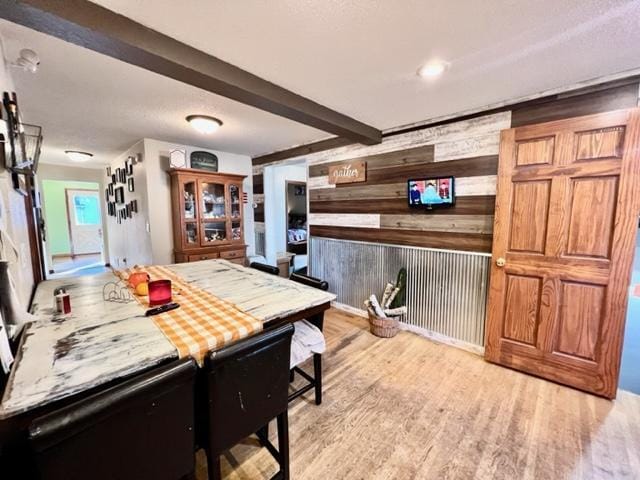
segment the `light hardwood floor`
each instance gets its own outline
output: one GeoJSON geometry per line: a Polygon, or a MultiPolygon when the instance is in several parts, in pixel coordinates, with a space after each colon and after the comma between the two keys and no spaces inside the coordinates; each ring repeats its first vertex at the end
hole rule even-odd
{"type": "MultiPolygon", "coordinates": [[[[478,356],[402,331],[393,339],[379,339],[368,333],[366,320],[332,309],[326,314],[325,327],[328,349],[324,356],[324,402],[319,407],[304,399],[292,404],[290,410],[291,467],[293,480],[390,479],[581,479],[640,478],[640,396],[620,391],[616,401],[612,402],[485,362],[478,356]]],[[[222,458],[224,479],[269,479],[276,471],[276,463],[254,440],[249,439],[222,458]]],[[[206,480],[206,461],[201,451],[198,456],[198,479],[206,480]]]]}

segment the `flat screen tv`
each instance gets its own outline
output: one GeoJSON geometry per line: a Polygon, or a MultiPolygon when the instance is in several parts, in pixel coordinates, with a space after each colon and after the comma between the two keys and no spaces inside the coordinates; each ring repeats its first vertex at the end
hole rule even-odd
{"type": "Polygon", "coordinates": [[[452,207],[455,203],[455,177],[451,176],[445,177],[435,177],[415,179],[408,180],[408,203],[410,207],[430,209],[442,207],[452,207]]]}

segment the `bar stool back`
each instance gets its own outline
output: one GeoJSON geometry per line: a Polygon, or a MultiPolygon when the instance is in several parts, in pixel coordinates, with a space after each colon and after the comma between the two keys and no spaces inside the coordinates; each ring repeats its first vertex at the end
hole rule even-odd
{"type": "Polygon", "coordinates": [[[289,480],[288,405],[288,379],[291,339],[294,329],[291,323],[278,328],[246,339],[209,355],[206,360],[205,370],[207,377],[207,420],[208,430],[205,448],[207,453],[209,476],[209,480],[217,480],[221,478],[220,465],[220,455],[253,433],[259,433],[259,437],[263,444],[279,463],[280,470],[274,478],[289,480]],[[268,422],[277,417],[279,449],[277,449],[268,441],[268,422]]]}
{"type": "MultiPolygon", "coordinates": [[[[289,401],[292,401],[309,391],[315,389],[315,404],[319,406],[322,402],[322,357],[320,353],[314,353],[310,352],[308,358],[313,357],[314,370],[313,377],[296,365],[291,369],[290,376],[290,382],[294,381],[296,372],[309,382],[289,395],[289,401]]],[[[328,282],[310,276],[293,273],[290,277],[291,280],[320,290],[327,291],[329,287],[328,282]]],[[[319,330],[318,334],[322,335],[323,323],[323,314],[312,319],[307,320],[319,330]]]]}
{"type": "Polygon", "coordinates": [[[119,479],[152,480],[177,480],[193,474],[195,470],[194,401],[196,366],[192,359],[185,359],[160,367],[34,420],[29,427],[29,440],[37,477],[41,480],[108,480],[119,479]]]}

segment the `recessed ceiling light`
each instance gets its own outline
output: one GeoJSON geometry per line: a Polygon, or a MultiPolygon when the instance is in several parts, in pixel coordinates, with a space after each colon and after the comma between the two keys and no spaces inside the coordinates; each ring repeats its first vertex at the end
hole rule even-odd
{"type": "Polygon", "coordinates": [[[427,63],[419,68],[417,73],[419,77],[426,78],[431,78],[436,77],[440,75],[449,67],[449,63],[442,61],[438,60],[434,60],[427,63]]]}
{"type": "Polygon", "coordinates": [[[203,134],[210,134],[216,131],[223,123],[219,119],[212,117],[204,115],[190,115],[185,118],[191,125],[194,129],[203,134]]]}
{"type": "Polygon", "coordinates": [[[87,152],[68,150],[66,150],[65,153],[72,161],[77,162],[84,162],[90,160],[93,156],[93,154],[87,152]]]}

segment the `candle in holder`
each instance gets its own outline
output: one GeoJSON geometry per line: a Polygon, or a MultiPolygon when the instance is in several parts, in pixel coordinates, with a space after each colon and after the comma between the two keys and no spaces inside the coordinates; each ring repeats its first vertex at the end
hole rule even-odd
{"type": "Polygon", "coordinates": [[[165,304],[171,302],[172,298],[171,287],[171,280],[156,280],[148,282],[148,290],[149,306],[155,306],[165,304]]]}

